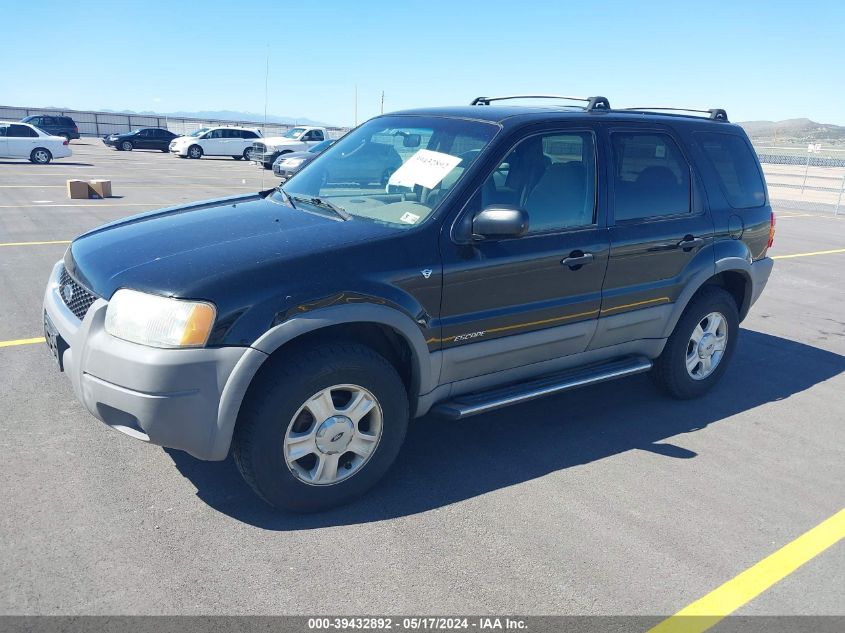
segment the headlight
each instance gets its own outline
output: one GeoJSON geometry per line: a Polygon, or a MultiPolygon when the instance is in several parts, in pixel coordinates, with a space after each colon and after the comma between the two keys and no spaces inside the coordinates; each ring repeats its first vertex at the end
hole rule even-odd
{"type": "Polygon", "coordinates": [[[301,165],[304,161],[304,159],[293,158],[289,159],[283,159],[280,164],[289,167],[297,167],[301,165]]]}
{"type": "Polygon", "coordinates": [[[201,347],[206,344],[216,317],[216,309],[211,303],[184,300],[164,297],[127,289],[119,289],[112,297],[108,305],[105,318],[105,330],[114,337],[149,346],[165,348],[201,347]]]}

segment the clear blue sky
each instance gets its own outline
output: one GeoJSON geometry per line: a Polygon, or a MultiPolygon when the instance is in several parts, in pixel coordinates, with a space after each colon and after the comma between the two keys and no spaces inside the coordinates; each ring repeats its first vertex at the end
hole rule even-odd
{"type": "Polygon", "coordinates": [[[264,112],[265,46],[270,45],[269,113],[349,125],[354,120],[354,90],[357,83],[359,122],[378,113],[381,91],[385,91],[385,111],[421,106],[468,103],[474,96],[528,92],[607,96],[613,105],[667,105],[725,107],[733,120],[806,118],[845,125],[845,5],[842,1],[761,2],[610,0],[479,1],[327,0],[316,3],[283,1],[133,2],[68,2],[42,3],[38,13],[8,8],[19,27],[3,29],[0,50],[4,78],[0,83],[0,104],[95,109],[175,111],[226,110],[264,112]]]}

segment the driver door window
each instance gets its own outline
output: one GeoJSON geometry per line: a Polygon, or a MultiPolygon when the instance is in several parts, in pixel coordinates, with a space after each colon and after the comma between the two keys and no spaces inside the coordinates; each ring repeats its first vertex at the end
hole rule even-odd
{"type": "Polygon", "coordinates": [[[595,225],[596,180],[595,140],[592,132],[572,132],[534,136],[524,140],[509,153],[483,185],[481,195],[481,208],[497,205],[515,206],[523,209],[529,214],[529,233],[549,232],[595,225]]]}

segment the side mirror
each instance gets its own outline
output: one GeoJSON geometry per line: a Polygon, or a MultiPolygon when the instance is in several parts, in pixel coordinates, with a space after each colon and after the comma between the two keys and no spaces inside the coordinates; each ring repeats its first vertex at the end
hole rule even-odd
{"type": "Polygon", "coordinates": [[[527,212],[517,207],[499,206],[491,206],[482,210],[475,215],[472,222],[472,240],[479,240],[501,238],[514,238],[523,236],[527,233],[529,226],[529,218],[527,212]]]}

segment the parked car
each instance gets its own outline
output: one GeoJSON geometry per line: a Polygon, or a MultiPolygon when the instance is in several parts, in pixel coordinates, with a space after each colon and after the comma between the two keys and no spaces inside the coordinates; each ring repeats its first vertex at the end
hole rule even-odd
{"type": "Polygon", "coordinates": [[[364,187],[374,184],[384,187],[388,184],[391,174],[401,166],[403,161],[394,145],[368,139],[361,139],[359,143],[352,146],[345,146],[344,152],[336,158],[330,166],[326,166],[322,175],[327,183],[338,184],[346,183],[364,187]]]}
{"type": "Polygon", "coordinates": [[[77,125],[71,117],[62,115],[32,115],[24,118],[20,121],[37,127],[50,135],[63,137],[69,141],[80,138],[79,130],[77,125]]]}
{"type": "Polygon", "coordinates": [[[317,144],[305,151],[285,153],[276,158],[272,165],[272,168],[275,175],[280,177],[284,182],[333,144],[335,140],[329,139],[317,144]]]}
{"type": "Polygon", "coordinates": [[[0,121],[0,157],[7,158],[25,158],[36,164],[48,164],[52,159],[67,157],[72,155],[68,140],[62,137],[50,135],[33,125],[17,122],[0,121]]]}
{"type": "Polygon", "coordinates": [[[170,142],[178,136],[166,129],[156,128],[141,128],[125,133],[115,133],[104,136],[102,140],[104,144],[114,147],[119,150],[126,151],[131,151],[134,149],[153,149],[168,153],[170,142]]]}
{"type": "Polygon", "coordinates": [[[256,164],[262,166],[266,169],[270,169],[277,158],[283,154],[304,151],[328,139],[328,133],[324,127],[298,126],[289,130],[279,137],[265,137],[254,143],[253,159],[256,164]]]}
{"type": "Polygon", "coordinates": [[[85,407],[106,424],[133,437],[209,460],[224,460],[231,450],[244,479],[267,503],[297,510],[317,510],[349,501],[375,484],[387,471],[403,443],[409,420],[429,413],[455,420],[586,385],[646,372],[663,391],[679,399],[698,397],[714,387],[726,371],[741,336],[739,325],[768,283],[775,224],[761,168],[745,132],[718,109],[701,116],[610,109],[608,99],[593,97],[581,108],[489,106],[496,98],[477,98],[471,106],[415,110],[376,117],[356,128],[277,189],[177,207],[124,219],[77,237],[53,270],[44,297],[45,340],[85,407]],[[391,170],[394,151],[403,160],[383,188],[349,186],[370,179],[373,165],[361,149],[380,142],[383,172],[391,170]],[[342,163],[346,183],[330,181],[342,163]]]}
{"type": "Polygon", "coordinates": [[[261,134],[260,130],[231,126],[220,126],[200,129],[187,136],[181,136],[172,140],[169,145],[169,152],[183,158],[187,157],[197,159],[203,156],[230,156],[236,160],[246,159],[251,161],[254,152],[253,145],[254,140],[260,138],[261,134]]]}

